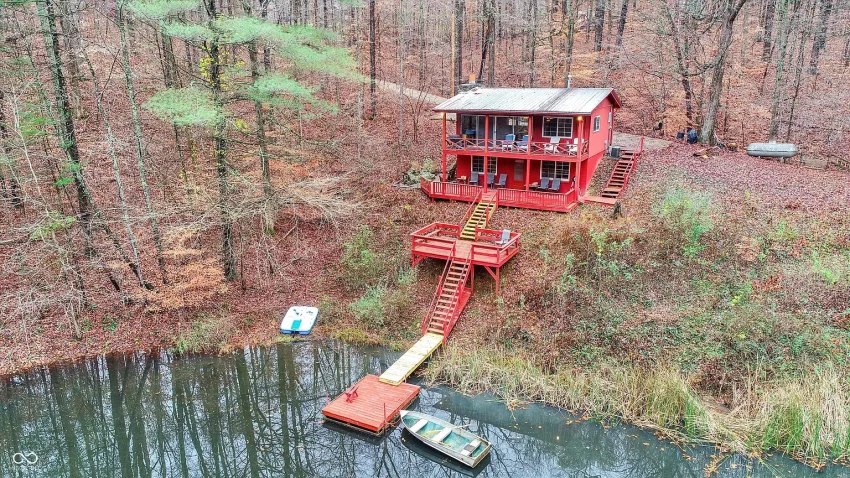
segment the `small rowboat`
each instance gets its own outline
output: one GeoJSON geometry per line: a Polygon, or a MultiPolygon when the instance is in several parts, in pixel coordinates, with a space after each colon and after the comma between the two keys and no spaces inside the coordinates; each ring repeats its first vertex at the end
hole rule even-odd
{"type": "Polygon", "coordinates": [[[415,411],[402,410],[400,414],[402,423],[407,430],[424,444],[470,467],[475,467],[490,453],[491,444],[479,436],[443,420],[415,411]]]}

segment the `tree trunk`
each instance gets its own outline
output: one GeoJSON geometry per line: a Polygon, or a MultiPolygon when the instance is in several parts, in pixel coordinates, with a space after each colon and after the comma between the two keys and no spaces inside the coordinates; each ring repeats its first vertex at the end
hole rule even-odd
{"type": "Polygon", "coordinates": [[[453,36],[454,40],[453,45],[454,72],[453,70],[454,80],[454,88],[452,93],[456,94],[460,85],[463,83],[463,63],[462,59],[463,51],[463,33],[464,11],[464,0],[455,0],[453,20],[453,36]]]}
{"type": "Polygon", "coordinates": [[[60,15],[59,19],[62,31],[62,37],[68,59],[66,63],[71,89],[71,96],[76,99],[75,104],[79,107],[80,89],[79,81],[81,77],[80,58],[82,51],[79,23],[77,16],[77,12],[73,9],[71,1],[62,1],[57,4],[60,11],[60,15]]]}
{"type": "Polygon", "coordinates": [[[602,50],[603,42],[604,22],[605,16],[605,6],[606,8],[605,0],[596,0],[594,28],[594,51],[599,52],[602,50]]]}
{"type": "MultiPolygon", "coordinates": [[[[153,207],[150,189],[147,178],[144,147],[144,140],[135,92],[134,79],[131,67],[127,39],[127,21],[124,11],[125,4],[121,4],[118,8],[118,25],[120,36],[122,63],[131,112],[137,166],[147,214],[148,215],[157,256],[157,260],[163,283],[168,283],[162,243],[157,216],[153,207]]],[[[163,69],[177,71],[170,62],[175,62],[170,38],[168,38],[166,52],[164,56],[164,64],[169,66],[163,69]]]]}
{"type": "Polygon", "coordinates": [[[74,178],[77,194],[79,220],[87,236],[91,239],[92,229],[92,204],[85,185],[76,136],[74,121],[70,111],[69,100],[65,78],[60,58],[59,37],[56,27],[53,0],[45,0],[40,2],[36,2],[43,32],[46,53],[48,58],[54,93],[54,101],[58,117],[57,128],[61,146],[64,151],[74,178]]]}
{"type": "Polygon", "coordinates": [[[826,45],[829,19],[833,9],[833,0],[821,0],[819,13],[820,11],[818,26],[814,33],[809,68],[809,73],[817,75],[819,58],[826,45]]]}
{"type": "Polygon", "coordinates": [[[537,13],[538,15],[537,0],[529,0],[529,9],[528,14],[531,21],[529,26],[527,42],[529,63],[529,70],[528,74],[529,82],[529,87],[535,87],[536,56],[537,36],[538,22],[537,13]]]}
{"type": "Polygon", "coordinates": [[[777,0],[766,0],[766,3],[763,21],[764,26],[763,37],[763,47],[762,60],[766,62],[770,60],[772,52],[772,38],[773,32],[772,32],[775,13],[775,4],[777,0]]]}
{"type": "Polygon", "coordinates": [[[377,114],[376,103],[376,17],[375,6],[376,0],[369,0],[369,56],[370,78],[370,114],[369,119],[374,120],[377,114]]]}
{"type": "MultiPolygon", "coordinates": [[[[233,231],[232,220],[229,214],[230,196],[230,186],[229,182],[230,168],[227,157],[226,119],[224,114],[219,114],[214,127],[213,136],[215,147],[214,155],[218,180],[219,196],[219,210],[221,215],[223,272],[226,279],[231,280],[235,279],[237,274],[233,243],[233,231]]],[[[210,58],[209,73],[209,78],[217,111],[223,112],[223,101],[222,70],[227,67],[222,62],[218,34],[216,34],[208,42],[207,50],[210,58]]],[[[208,27],[214,32],[216,32],[215,22],[217,17],[217,0],[206,0],[209,19],[208,27]]]]}
{"type": "Polygon", "coordinates": [[[575,35],[576,11],[574,0],[563,0],[563,10],[567,20],[567,32],[565,50],[565,72],[564,83],[565,87],[570,84],[570,80],[572,59],[572,55],[574,47],[575,35]]]}
{"type": "Polygon", "coordinates": [[[404,136],[404,119],[405,79],[404,75],[405,53],[404,44],[405,40],[404,35],[405,26],[404,17],[404,0],[398,0],[397,6],[398,26],[398,43],[397,47],[399,70],[398,84],[399,90],[398,143],[401,146],[404,136]]]}
{"type": "MultiPolygon", "coordinates": [[[[265,199],[265,213],[263,217],[263,225],[264,231],[268,234],[273,234],[275,225],[276,211],[274,204],[274,195],[270,177],[269,156],[267,149],[267,141],[265,133],[265,116],[262,103],[259,101],[254,101],[256,128],[256,138],[258,143],[264,195],[265,199]]],[[[257,42],[253,41],[248,44],[248,49],[250,64],[252,82],[256,82],[260,77],[260,70],[258,56],[257,42]]],[[[246,2],[243,7],[247,15],[251,16],[251,11],[250,4],[246,2]]]]}
{"type": "Polygon", "coordinates": [[[785,64],[790,23],[788,13],[789,4],[790,0],[779,0],[779,29],[777,37],[778,46],[776,72],[771,111],[771,116],[769,126],[769,141],[775,141],[778,133],[779,125],[779,108],[782,98],[782,90],[785,68],[785,64]]]}
{"type": "Polygon", "coordinates": [[[726,64],[726,59],[729,47],[732,41],[732,34],[735,21],[739,12],[747,0],[738,0],[729,4],[723,18],[717,52],[714,59],[714,66],[709,87],[708,104],[701,132],[701,141],[710,144],[715,144],[715,127],[716,117],[719,110],[726,64]]]}
{"type": "Polygon", "coordinates": [[[628,14],[629,0],[622,0],[621,9],[618,24],[616,42],[616,46],[621,47],[628,14]]]}
{"type": "Polygon", "coordinates": [[[10,136],[8,129],[7,121],[3,107],[5,99],[5,93],[0,88],[0,158],[6,157],[7,161],[6,168],[9,174],[8,187],[3,172],[2,166],[0,166],[0,199],[9,201],[10,205],[15,208],[23,208],[24,203],[20,193],[20,188],[14,163],[7,148],[7,143],[10,136]]]}

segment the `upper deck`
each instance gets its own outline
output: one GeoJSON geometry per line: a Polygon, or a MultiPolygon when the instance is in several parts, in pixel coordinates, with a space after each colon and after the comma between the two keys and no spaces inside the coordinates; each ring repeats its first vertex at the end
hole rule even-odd
{"type": "Polygon", "coordinates": [[[457,258],[468,258],[472,264],[490,267],[500,267],[519,252],[519,243],[520,233],[510,232],[508,241],[504,243],[499,242],[502,235],[501,231],[486,229],[477,229],[474,241],[459,239],[461,227],[457,225],[438,223],[433,223],[416,231],[411,234],[412,244],[411,251],[414,259],[428,257],[446,260],[457,258]]]}

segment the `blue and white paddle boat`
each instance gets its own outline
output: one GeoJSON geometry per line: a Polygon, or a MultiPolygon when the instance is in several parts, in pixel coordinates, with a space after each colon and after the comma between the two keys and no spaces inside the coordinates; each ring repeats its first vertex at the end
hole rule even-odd
{"type": "Polygon", "coordinates": [[[280,332],[284,334],[303,335],[309,334],[316,322],[319,312],[318,308],[305,306],[292,306],[284,316],[280,325],[280,332]]]}

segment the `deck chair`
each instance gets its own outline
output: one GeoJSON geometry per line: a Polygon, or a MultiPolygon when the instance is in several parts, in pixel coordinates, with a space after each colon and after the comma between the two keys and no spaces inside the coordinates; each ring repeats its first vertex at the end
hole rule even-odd
{"type": "Polygon", "coordinates": [[[522,151],[527,152],[529,146],[528,135],[524,135],[522,140],[518,142],[517,142],[516,146],[519,151],[522,151]]]}
{"type": "Polygon", "coordinates": [[[501,245],[505,244],[510,241],[510,235],[511,231],[508,229],[503,229],[501,234],[500,239],[495,242],[497,245],[501,245]]]}
{"type": "Polygon", "coordinates": [[[573,138],[572,141],[568,141],[567,144],[567,149],[568,153],[572,154],[576,154],[578,151],[578,146],[579,138],[573,138]]]}
{"type": "Polygon", "coordinates": [[[544,152],[549,153],[555,154],[560,153],[559,146],[561,139],[560,137],[551,137],[549,144],[544,146],[544,152]]]}
{"type": "Polygon", "coordinates": [[[487,182],[488,186],[492,187],[494,185],[495,179],[495,173],[488,173],[487,176],[487,182]]]}
{"type": "Polygon", "coordinates": [[[502,148],[503,151],[512,151],[515,147],[515,140],[516,136],[513,134],[508,134],[506,135],[505,136],[505,140],[503,141],[502,148]]]}
{"type": "Polygon", "coordinates": [[[558,192],[560,191],[561,183],[561,179],[559,178],[554,178],[551,184],[548,189],[551,192],[558,192]]]}
{"type": "Polygon", "coordinates": [[[472,172],[470,176],[469,183],[471,185],[480,186],[479,181],[479,177],[480,173],[476,172],[472,172]]]}
{"type": "Polygon", "coordinates": [[[540,183],[537,188],[537,189],[542,191],[547,190],[548,190],[551,180],[551,179],[546,177],[541,177],[540,182],[540,183]]]}
{"type": "Polygon", "coordinates": [[[499,178],[496,187],[506,187],[507,178],[507,174],[499,174],[499,178]]]}

